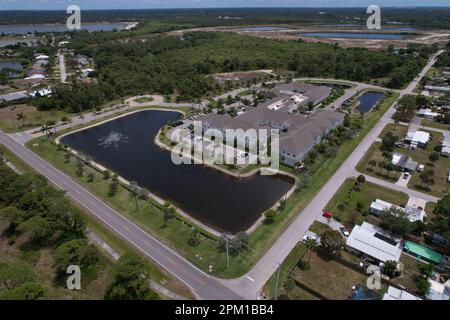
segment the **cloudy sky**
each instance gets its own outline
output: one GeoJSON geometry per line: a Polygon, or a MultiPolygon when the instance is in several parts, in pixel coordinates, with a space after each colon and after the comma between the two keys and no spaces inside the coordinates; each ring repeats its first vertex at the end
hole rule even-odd
{"type": "Polygon", "coordinates": [[[47,10],[64,9],[70,4],[77,4],[83,9],[126,9],[149,8],[191,8],[214,7],[366,7],[372,4],[383,6],[450,6],[450,0],[345,0],[74,0],[0,0],[0,10],[25,10],[29,9],[34,10],[47,10]]]}

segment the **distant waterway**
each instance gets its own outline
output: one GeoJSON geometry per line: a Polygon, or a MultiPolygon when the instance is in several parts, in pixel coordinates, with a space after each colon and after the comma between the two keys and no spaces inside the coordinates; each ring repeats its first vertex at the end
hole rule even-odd
{"type": "MultiPolygon", "coordinates": [[[[38,33],[63,32],[67,32],[72,30],[67,29],[66,24],[40,24],[38,25],[0,25],[0,34],[8,35],[17,34],[23,35],[27,34],[38,33]]],[[[81,30],[86,30],[90,32],[99,31],[106,31],[121,30],[127,25],[123,23],[81,23],[81,30]]]]}
{"type": "Polygon", "coordinates": [[[402,39],[402,36],[398,34],[376,33],[342,33],[322,32],[314,32],[310,33],[302,33],[298,35],[307,37],[330,38],[340,38],[361,39],[386,39],[397,40],[402,39]]]}

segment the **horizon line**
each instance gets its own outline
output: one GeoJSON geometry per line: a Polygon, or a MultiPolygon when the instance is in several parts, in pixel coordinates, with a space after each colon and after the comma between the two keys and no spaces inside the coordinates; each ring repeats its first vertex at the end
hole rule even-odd
{"type": "MultiPolygon", "coordinates": [[[[254,6],[250,6],[246,7],[182,7],[148,8],[135,8],[131,9],[121,8],[96,8],[84,9],[84,11],[104,11],[108,10],[121,11],[151,10],[171,10],[202,9],[357,9],[366,8],[366,6],[355,6],[351,7],[339,6],[330,6],[326,7],[322,6],[315,7],[287,6],[266,7],[254,6]]],[[[398,9],[406,8],[410,9],[441,8],[450,8],[450,4],[446,6],[410,6],[406,5],[402,6],[382,6],[383,8],[398,9]]],[[[8,12],[15,11],[22,12],[45,11],[64,11],[67,9],[8,9],[4,10],[0,9],[0,12],[8,12]]]]}

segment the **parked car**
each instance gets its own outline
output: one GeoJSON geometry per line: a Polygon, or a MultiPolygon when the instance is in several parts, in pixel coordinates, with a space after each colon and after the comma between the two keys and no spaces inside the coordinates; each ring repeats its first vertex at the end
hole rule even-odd
{"type": "Polygon", "coordinates": [[[405,179],[405,180],[409,178],[410,174],[408,173],[404,173],[403,175],[403,179],[405,179]]]}
{"type": "Polygon", "coordinates": [[[425,167],[423,164],[419,164],[418,168],[417,169],[418,172],[423,172],[425,167]]]}
{"type": "Polygon", "coordinates": [[[328,211],[324,212],[323,212],[322,216],[327,218],[331,218],[333,217],[333,213],[332,213],[328,211]]]}
{"type": "Polygon", "coordinates": [[[342,234],[346,237],[347,237],[351,234],[350,233],[345,227],[340,227],[340,230],[342,234]]]}

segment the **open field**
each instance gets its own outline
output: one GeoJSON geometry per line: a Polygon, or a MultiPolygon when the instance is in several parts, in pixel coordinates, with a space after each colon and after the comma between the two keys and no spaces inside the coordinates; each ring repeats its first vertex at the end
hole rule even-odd
{"type": "Polygon", "coordinates": [[[38,127],[45,123],[49,121],[60,121],[64,117],[69,117],[74,116],[62,111],[57,110],[47,111],[39,111],[33,106],[25,104],[16,105],[0,108],[0,129],[6,132],[10,132],[23,131],[32,128],[38,127]],[[23,114],[24,119],[18,120],[18,114],[23,114]]]}
{"type": "MultiPolygon", "coordinates": [[[[310,266],[306,271],[297,266],[291,274],[293,279],[312,289],[328,299],[335,300],[347,300],[352,291],[352,287],[358,285],[366,286],[367,277],[352,269],[321,253],[316,252],[312,252],[309,262],[310,266]]],[[[306,261],[309,258],[305,257],[306,261]]]]}
{"type": "Polygon", "coordinates": [[[336,219],[342,223],[348,228],[351,229],[355,224],[359,225],[368,218],[368,210],[371,203],[377,199],[383,200],[400,206],[402,205],[406,205],[409,197],[405,194],[400,192],[385,188],[367,181],[359,185],[359,187],[355,189],[355,184],[356,180],[352,179],[347,179],[333,198],[327,205],[326,210],[333,212],[336,219]],[[360,204],[361,208],[358,208],[358,204],[360,204]]]}

